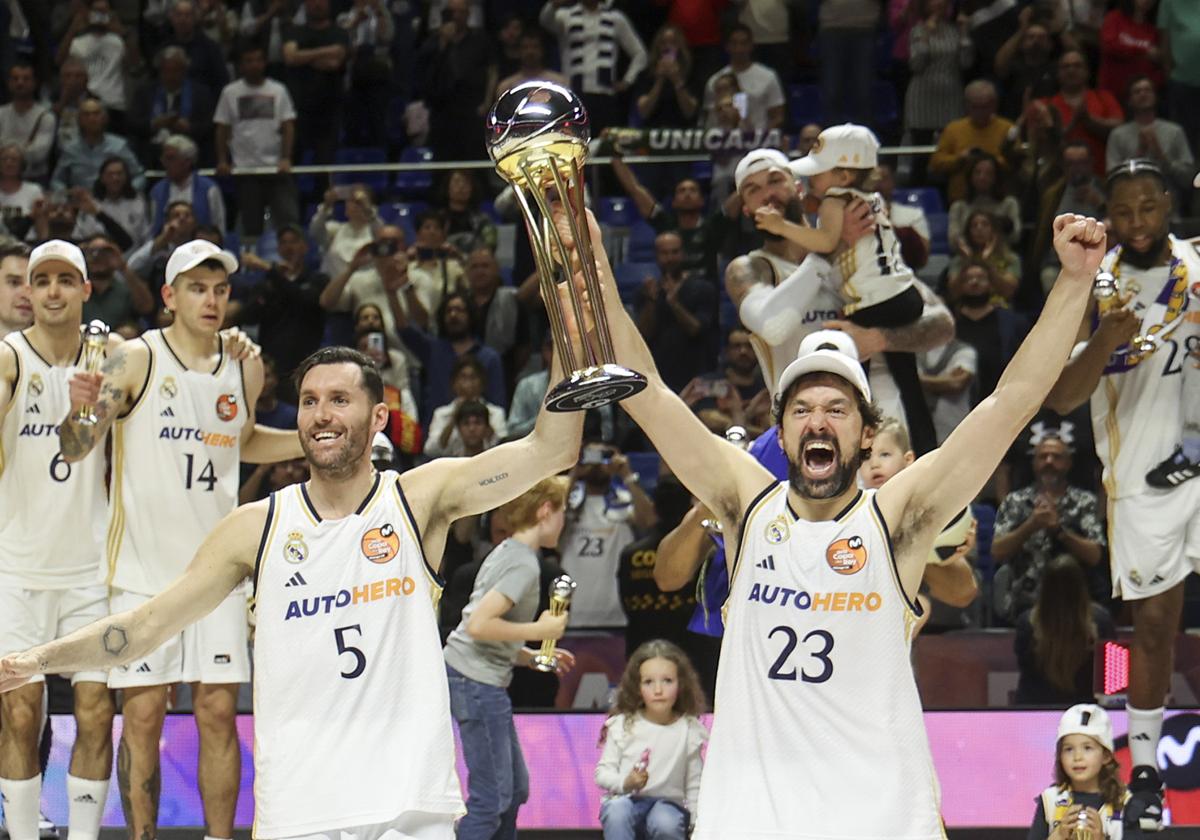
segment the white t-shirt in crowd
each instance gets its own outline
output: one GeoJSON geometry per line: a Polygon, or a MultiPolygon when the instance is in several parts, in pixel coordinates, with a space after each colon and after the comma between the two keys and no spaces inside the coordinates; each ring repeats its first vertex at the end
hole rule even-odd
{"type": "MultiPolygon", "coordinates": [[[[957,370],[963,370],[975,376],[978,372],[977,351],[970,345],[956,339],[947,344],[916,355],[920,374],[939,376],[951,373],[957,370]]],[[[971,386],[956,395],[936,395],[925,393],[930,408],[938,444],[942,444],[953,430],[967,416],[971,408],[971,386]]]]}
{"type": "Polygon", "coordinates": [[[747,96],[747,110],[746,119],[752,129],[766,129],[768,125],[768,109],[785,105],[785,98],[782,86],[778,76],[772,69],[754,61],[743,71],[735,72],[729,64],[709,78],[705,86],[704,105],[706,111],[711,109],[714,103],[714,88],[716,79],[728,73],[735,73],[742,93],[747,96]]]}
{"type": "Polygon", "coordinates": [[[126,47],[124,41],[113,32],[85,32],[72,40],[69,54],[83,61],[88,71],[88,89],[97,96],[107,108],[124,111],[126,107],[126,83],[124,64],[126,47]]]}
{"type": "Polygon", "coordinates": [[[287,90],[281,83],[268,78],[255,87],[240,79],[230,83],[222,90],[215,112],[214,123],[231,126],[230,153],[233,165],[239,167],[274,166],[278,164],[281,154],[283,123],[297,118],[293,103],[287,90]]]}
{"type": "Polygon", "coordinates": [[[10,219],[30,216],[34,202],[42,198],[44,194],[41,186],[25,180],[15,192],[9,193],[0,190],[0,218],[7,224],[10,219]]]}

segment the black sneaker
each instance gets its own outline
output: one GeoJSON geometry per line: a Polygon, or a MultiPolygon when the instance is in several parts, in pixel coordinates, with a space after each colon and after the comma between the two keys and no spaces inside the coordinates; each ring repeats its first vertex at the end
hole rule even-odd
{"type": "Polygon", "coordinates": [[[1163,800],[1164,788],[1156,768],[1148,765],[1140,765],[1133,768],[1129,785],[1130,798],[1124,809],[1123,822],[1126,827],[1139,828],[1145,832],[1160,832],[1163,826],[1163,800]]]}
{"type": "Polygon", "coordinates": [[[1171,489],[1189,480],[1200,476],[1200,463],[1191,461],[1184,455],[1181,447],[1176,447],[1172,455],[1148,472],[1145,478],[1147,485],[1159,489],[1171,489]]]}

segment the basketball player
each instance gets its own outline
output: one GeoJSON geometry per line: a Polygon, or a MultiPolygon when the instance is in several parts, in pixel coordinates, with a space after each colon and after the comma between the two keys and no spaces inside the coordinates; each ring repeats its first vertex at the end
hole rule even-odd
{"type": "Polygon", "coordinates": [[[389,421],[379,372],[367,357],[346,347],[319,349],[297,368],[300,437],[313,478],[233,511],[209,535],[184,574],[152,600],[55,642],[0,659],[0,692],[21,684],[35,674],[135,661],[219,605],[242,580],[253,574],[256,586],[255,685],[255,838],[388,839],[450,840],[455,818],[464,812],[455,770],[447,681],[434,607],[442,586],[436,576],[450,522],[501,506],[547,477],[571,467],[579,450],[583,414],[542,412],[526,438],[497,446],[471,458],[441,458],[403,474],[375,472],[370,463],[371,440],[389,421]]]}
{"type": "MultiPolygon", "coordinates": [[[[721,521],[729,550],[731,585],[715,700],[716,712],[699,803],[696,839],[903,837],[913,840],[943,838],[938,789],[909,658],[911,631],[920,613],[915,600],[925,564],[938,534],[978,492],[1055,381],[1074,339],[1058,327],[1082,316],[1106,240],[1102,223],[1066,214],[1054,220],[1055,244],[1063,269],[1038,322],[992,394],[969,415],[940,448],[924,456],[877,491],[859,491],[854,480],[878,418],[867,379],[855,357],[821,347],[796,359],[780,375],[776,419],[789,465],[788,481],[778,482],[745,451],[710,433],[656,374],[651,354],[612,293],[603,296],[620,363],[649,375],[651,387],[623,402],[675,474],[721,521]]],[[[601,257],[603,284],[613,290],[611,271],[601,257]]]]}
{"type": "MultiPolygon", "coordinates": [[[[77,374],[71,382],[71,405],[94,404],[99,423],[86,427],[71,414],[60,426],[59,443],[68,464],[88,456],[112,427],[112,477],[103,582],[111,588],[111,610],[128,611],[164,589],[179,576],[207,533],[236,506],[239,462],[274,463],[301,456],[297,433],[255,425],[253,411],[264,381],[261,359],[234,360],[219,330],[225,316],[235,258],[207,241],[195,240],[177,247],[168,261],[162,295],[166,308],[174,313],[173,324],[120,346],[106,361],[101,374],[77,374]]],[[[191,683],[200,747],[198,779],[209,837],[231,838],[240,780],[240,753],[235,725],[238,684],[249,681],[246,597],[240,588],[202,621],[126,667],[109,672],[109,687],[123,689],[123,731],[118,752],[118,780],[131,836],[155,836],[159,793],[159,744],[170,684],[191,683]]]]}
{"type": "Polygon", "coordinates": [[[1116,247],[1106,255],[1101,267],[1113,274],[1119,286],[1121,306],[1099,318],[1091,305],[1081,323],[1076,352],[1050,395],[1048,406],[1064,415],[1089,400],[1097,453],[1102,464],[1108,507],[1109,540],[1114,594],[1132,604],[1134,624],[1127,706],[1132,769],[1127,815],[1137,815],[1144,830],[1160,831],[1162,823],[1162,784],[1158,772],[1157,750],[1163,719],[1163,706],[1170,681],[1174,640],[1180,624],[1185,578],[1200,560],[1200,483],[1188,482],[1166,492],[1148,487],[1144,476],[1171,453],[1182,425],[1183,374],[1187,351],[1196,345],[1197,324],[1189,308],[1188,284],[1200,275],[1200,258],[1192,246],[1169,235],[1172,201],[1163,172],[1151,161],[1134,159],[1108,172],[1107,201],[1116,247]],[[1138,333],[1159,338],[1156,352],[1139,356],[1128,353],[1128,341],[1138,333]]]}
{"type": "MultiPolygon", "coordinates": [[[[0,505],[5,515],[0,521],[0,650],[7,651],[44,643],[108,615],[107,589],[98,582],[105,516],[104,455],[98,452],[73,465],[62,460],[55,426],[69,407],[68,383],[82,354],[81,327],[83,305],[91,292],[82,251],[71,243],[53,239],[37,247],[28,258],[12,252],[0,260],[3,284],[25,262],[30,280],[25,300],[32,303],[33,325],[0,339],[0,505]],[[46,527],[45,514],[53,509],[72,523],[72,528],[46,527]]],[[[70,832],[74,838],[97,840],[112,767],[111,724],[114,710],[104,669],[72,673],[77,731],[67,778],[70,832]]],[[[0,698],[0,792],[3,796],[8,833],[12,840],[34,840],[38,837],[42,776],[38,753],[43,723],[44,676],[0,698]]],[[[109,338],[110,351],[122,340],[114,333],[109,338]]]]}
{"type": "Polygon", "coordinates": [[[20,243],[0,249],[0,336],[27,328],[34,322],[27,275],[28,248],[20,243]]]}

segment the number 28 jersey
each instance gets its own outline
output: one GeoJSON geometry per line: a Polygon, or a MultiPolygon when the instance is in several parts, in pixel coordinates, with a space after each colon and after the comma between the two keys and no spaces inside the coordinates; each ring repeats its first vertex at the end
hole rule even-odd
{"type": "Polygon", "coordinates": [[[240,434],[248,416],[241,365],[222,352],[215,370],[206,373],[185,368],[159,329],[140,337],[150,349],[149,371],[141,396],[127,415],[114,421],[109,522],[106,547],[107,567],[106,584],[139,594],[153,595],[163,590],[181,574],[216,523],[236,507],[239,475],[240,434]]]}
{"type": "Polygon", "coordinates": [[[785,838],[937,840],[944,837],[939,812],[940,797],[909,657],[915,614],[898,582],[887,531],[871,490],[863,491],[836,519],[818,522],[799,520],[789,507],[786,481],[762,493],[746,513],[728,600],[711,735],[699,800],[696,837],[708,840],[785,838]]]}

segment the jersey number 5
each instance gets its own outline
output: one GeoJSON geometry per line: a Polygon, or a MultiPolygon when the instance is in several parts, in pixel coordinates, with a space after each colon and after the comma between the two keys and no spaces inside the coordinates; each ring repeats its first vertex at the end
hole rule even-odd
{"type": "Polygon", "coordinates": [[[335,628],[334,633],[338,654],[351,654],[354,658],[354,664],[351,670],[341,672],[340,676],[345,679],[355,679],[362,675],[366,666],[366,656],[362,650],[346,643],[345,634],[349,631],[356,631],[361,638],[362,633],[360,624],[343,627],[335,628]]]}
{"type": "Polygon", "coordinates": [[[795,630],[786,624],[772,628],[767,637],[772,638],[781,633],[785,638],[784,647],[768,671],[768,678],[777,680],[796,681],[798,674],[801,681],[809,683],[822,683],[828,680],[833,672],[833,663],[829,657],[834,645],[833,635],[824,630],[812,630],[800,640],[795,630]],[[803,670],[793,666],[788,671],[783,670],[787,665],[792,653],[802,640],[806,650],[811,657],[820,661],[822,669],[816,674],[811,676],[803,670]],[[807,645],[813,639],[820,640],[821,648],[816,651],[807,651],[807,645]]]}

